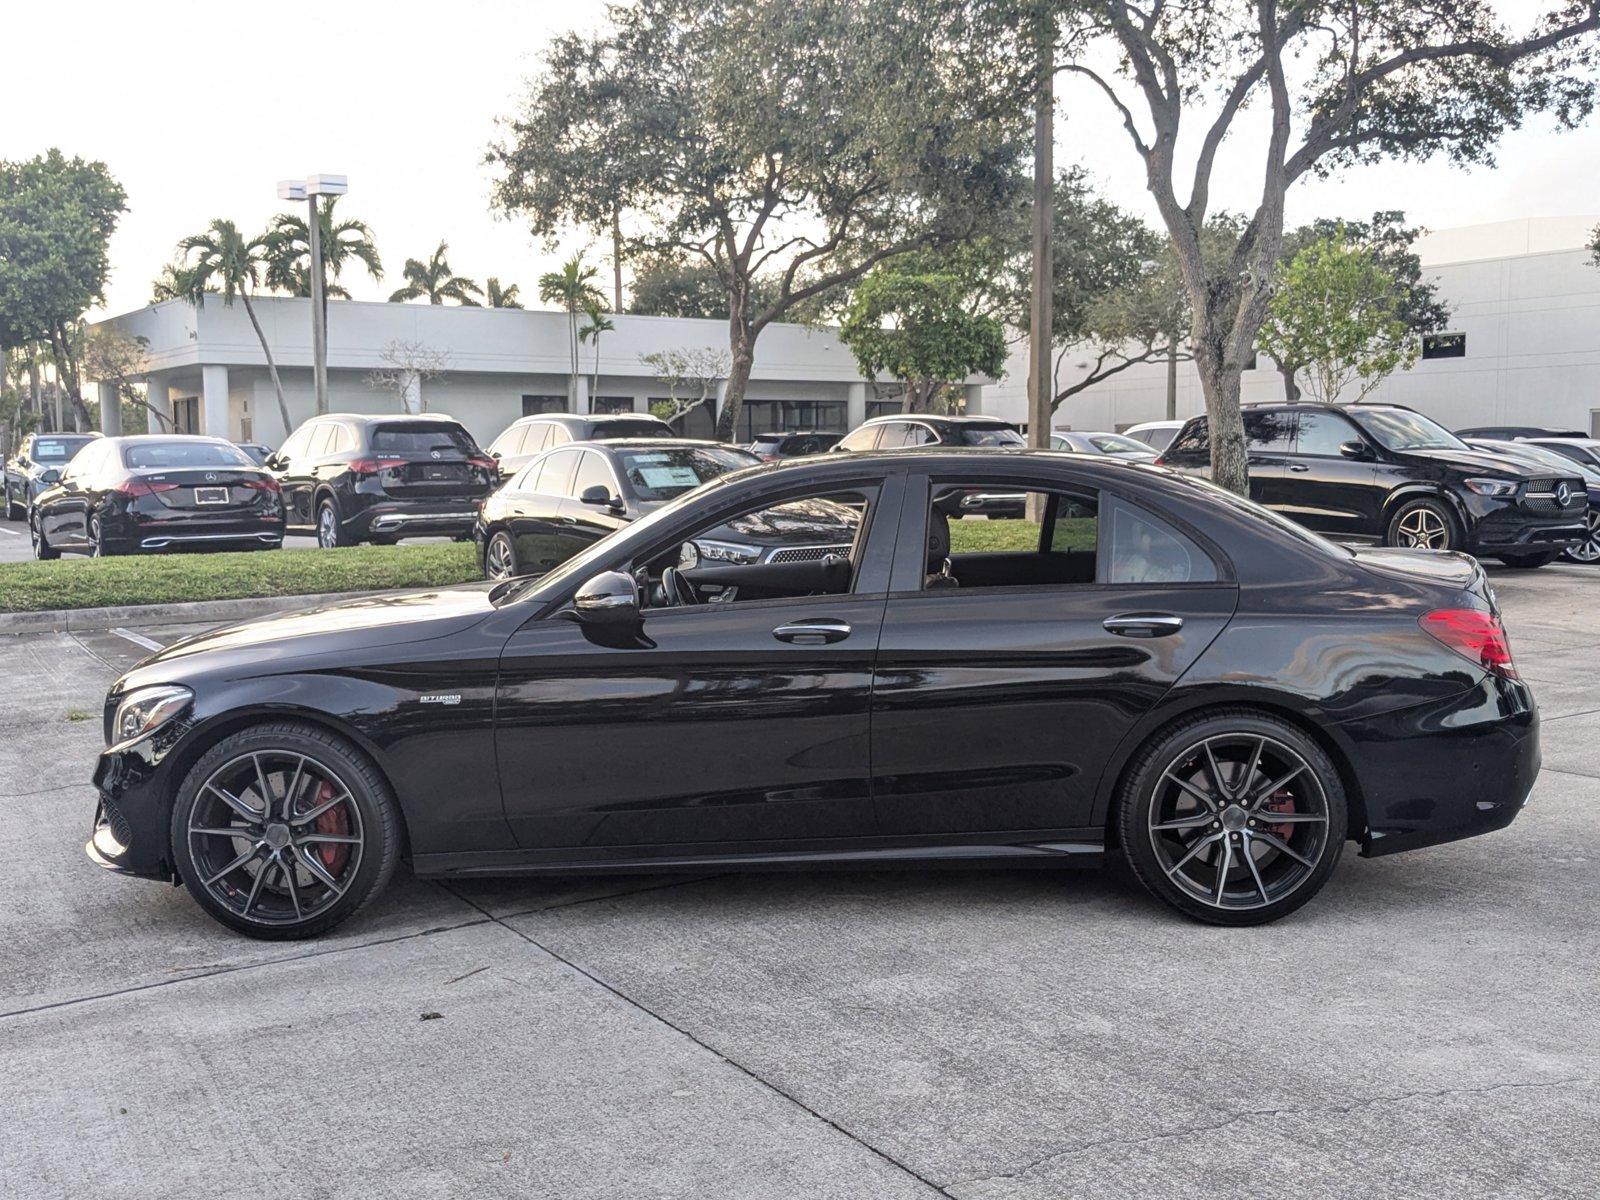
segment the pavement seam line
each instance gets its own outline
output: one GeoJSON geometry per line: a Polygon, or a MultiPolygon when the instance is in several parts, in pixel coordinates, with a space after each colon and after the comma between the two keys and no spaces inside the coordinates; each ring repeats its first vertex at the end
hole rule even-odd
{"type": "Polygon", "coordinates": [[[643,1014],[740,1072],[761,1087],[775,1094],[866,1150],[878,1159],[917,1181],[939,1195],[948,1197],[950,1193],[932,1180],[874,1145],[688,1030],[650,1008],[578,963],[551,949],[525,932],[490,914],[464,896],[459,897],[535,948],[643,1014]]]}
{"type": "MultiPolygon", "coordinates": [[[[500,918],[505,920],[559,910],[607,900],[622,898],[724,878],[727,873],[683,878],[627,890],[569,900],[547,905],[541,905],[518,911],[502,914],[500,918]]],[[[466,899],[457,894],[458,899],[466,899]]]]}
{"type": "Polygon", "coordinates": [[[1566,1077],[1553,1080],[1499,1083],[1476,1087],[1452,1087],[1411,1091],[1392,1095],[1376,1096],[1337,1105],[1315,1105],[1298,1108],[1272,1108],[1244,1110],[1230,1114],[1220,1121],[1132,1138],[1107,1138],[1046,1153],[1011,1171],[953,1181],[943,1185],[945,1189],[969,1186],[1002,1179],[1019,1179],[1045,1164],[1063,1158],[1111,1146],[1132,1146],[1175,1139],[1219,1130],[1240,1122],[1260,1118],[1294,1117],[1315,1114],[1339,1115],[1387,1104],[1397,1104],[1412,1100],[1489,1094],[1505,1090],[1545,1089],[1594,1084],[1589,1077],[1566,1077]]]}

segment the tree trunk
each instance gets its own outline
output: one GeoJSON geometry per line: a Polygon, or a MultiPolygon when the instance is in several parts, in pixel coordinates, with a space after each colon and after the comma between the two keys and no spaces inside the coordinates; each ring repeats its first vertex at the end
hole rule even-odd
{"type": "Polygon", "coordinates": [[[29,349],[27,365],[29,384],[29,398],[30,406],[36,418],[43,418],[43,403],[41,382],[38,358],[38,349],[36,344],[29,349]]]}
{"type": "Polygon", "coordinates": [[[1293,402],[1301,400],[1302,392],[1295,379],[1296,371],[1294,367],[1279,362],[1278,369],[1283,380],[1286,401],[1293,402]]]}
{"type": "Polygon", "coordinates": [[[1047,18],[1038,32],[1038,75],[1035,112],[1032,218],[1032,279],[1030,305],[1028,398],[1029,404],[1029,444],[1038,448],[1049,448],[1054,394],[1052,359],[1053,311],[1053,121],[1054,21],[1047,18]]]}
{"type": "Polygon", "coordinates": [[[58,326],[50,330],[52,353],[56,366],[58,408],[63,384],[73,412],[75,431],[86,432],[94,428],[92,419],[81,395],[81,386],[76,363],[72,358],[65,330],[58,326]]]}
{"type": "Polygon", "coordinates": [[[749,320],[743,315],[743,303],[737,306],[737,313],[730,318],[730,343],[731,365],[722,403],[717,415],[715,434],[717,440],[727,443],[734,442],[753,362],[755,334],[751,329],[749,320]]]}
{"type": "Polygon", "coordinates": [[[596,331],[594,338],[593,368],[591,378],[589,401],[591,412],[595,411],[596,397],[598,389],[598,373],[600,357],[600,333],[596,331]]]}
{"type": "Polygon", "coordinates": [[[1242,423],[1241,394],[1242,370],[1236,365],[1230,365],[1211,347],[1196,346],[1195,360],[1206,401],[1210,447],[1212,481],[1242,496],[1249,496],[1247,456],[1242,423]]]}
{"type": "Polygon", "coordinates": [[[622,235],[620,227],[620,204],[613,207],[612,220],[613,265],[614,283],[614,311],[619,313],[623,311],[622,286],[622,271],[623,249],[622,235]]]}
{"type": "Polygon", "coordinates": [[[1167,356],[1166,420],[1177,420],[1177,379],[1178,375],[1177,336],[1169,336],[1167,356]]]}
{"type": "Polygon", "coordinates": [[[580,370],[579,361],[577,314],[575,308],[569,306],[569,340],[571,371],[569,379],[568,411],[575,411],[577,395],[577,384],[580,370]]]}
{"type": "Polygon", "coordinates": [[[293,431],[279,374],[271,351],[248,294],[241,289],[241,295],[245,309],[264,352],[270,375],[274,387],[285,439],[289,436],[293,431]]]}

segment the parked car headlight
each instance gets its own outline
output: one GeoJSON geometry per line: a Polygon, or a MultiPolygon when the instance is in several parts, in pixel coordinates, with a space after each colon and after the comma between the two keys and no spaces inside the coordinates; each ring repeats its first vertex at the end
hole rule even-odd
{"type": "Polygon", "coordinates": [[[759,547],[742,544],[701,539],[687,544],[685,548],[692,547],[700,560],[745,564],[756,562],[760,555],[759,547]]]}
{"type": "Polygon", "coordinates": [[[141,738],[153,732],[176,717],[193,699],[192,690],[178,685],[159,685],[138,689],[128,694],[118,706],[111,727],[111,744],[120,744],[141,738]]]}
{"type": "Polygon", "coordinates": [[[1516,493],[1518,484],[1513,481],[1479,478],[1471,478],[1464,480],[1465,486],[1478,495],[1494,497],[1502,497],[1511,496],[1516,493]]]}

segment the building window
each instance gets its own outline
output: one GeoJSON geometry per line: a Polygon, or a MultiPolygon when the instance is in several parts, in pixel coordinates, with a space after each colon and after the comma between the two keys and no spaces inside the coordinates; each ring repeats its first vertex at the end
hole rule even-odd
{"type": "Polygon", "coordinates": [[[896,415],[902,412],[903,403],[899,398],[887,400],[877,400],[869,399],[866,404],[866,417],[870,419],[879,416],[896,415]]]}
{"type": "Polygon", "coordinates": [[[634,401],[632,396],[598,396],[593,399],[592,410],[595,414],[609,414],[632,413],[634,401]]]}
{"type": "MultiPolygon", "coordinates": [[[[715,401],[713,396],[670,422],[671,426],[678,435],[683,437],[709,439],[714,437],[715,431],[714,405],[715,401]]],[[[650,404],[652,409],[658,404],[671,406],[675,403],[668,397],[651,397],[650,404]]]]}
{"type": "Polygon", "coordinates": [[[771,432],[813,431],[818,432],[845,432],[847,427],[847,405],[842,401],[796,401],[746,400],[741,413],[740,426],[743,442],[752,441],[758,435],[771,432]]]}
{"type": "Polygon", "coordinates": [[[523,416],[566,411],[567,405],[566,397],[560,396],[523,394],[521,398],[523,416]]]}
{"type": "Polygon", "coordinates": [[[1466,356],[1466,335],[1462,333],[1424,334],[1421,344],[1421,358],[1425,360],[1436,359],[1461,358],[1466,356]]]}
{"type": "Polygon", "coordinates": [[[192,434],[199,432],[199,397],[184,397],[173,399],[174,432],[192,434]]]}

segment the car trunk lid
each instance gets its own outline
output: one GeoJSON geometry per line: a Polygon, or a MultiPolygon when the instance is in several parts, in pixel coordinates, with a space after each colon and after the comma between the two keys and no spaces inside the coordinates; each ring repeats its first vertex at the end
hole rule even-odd
{"type": "Polygon", "coordinates": [[[351,466],[377,475],[385,492],[398,498],[457,498],[481,496],[498,477],[498,463],[481,452],[463,427],[434,422],[397,422],[373,428],[370,454],[351,466]]]}
{"type": "Polygon", "coordinates": [[[267,472],[242,468],[174,469],[133,471],[122,489],[136,496],[154,496],[162,506],[169,509],[221,514],[243,510],[257,504],[266,492],[277,492],[277,485],[267,472]]]}

